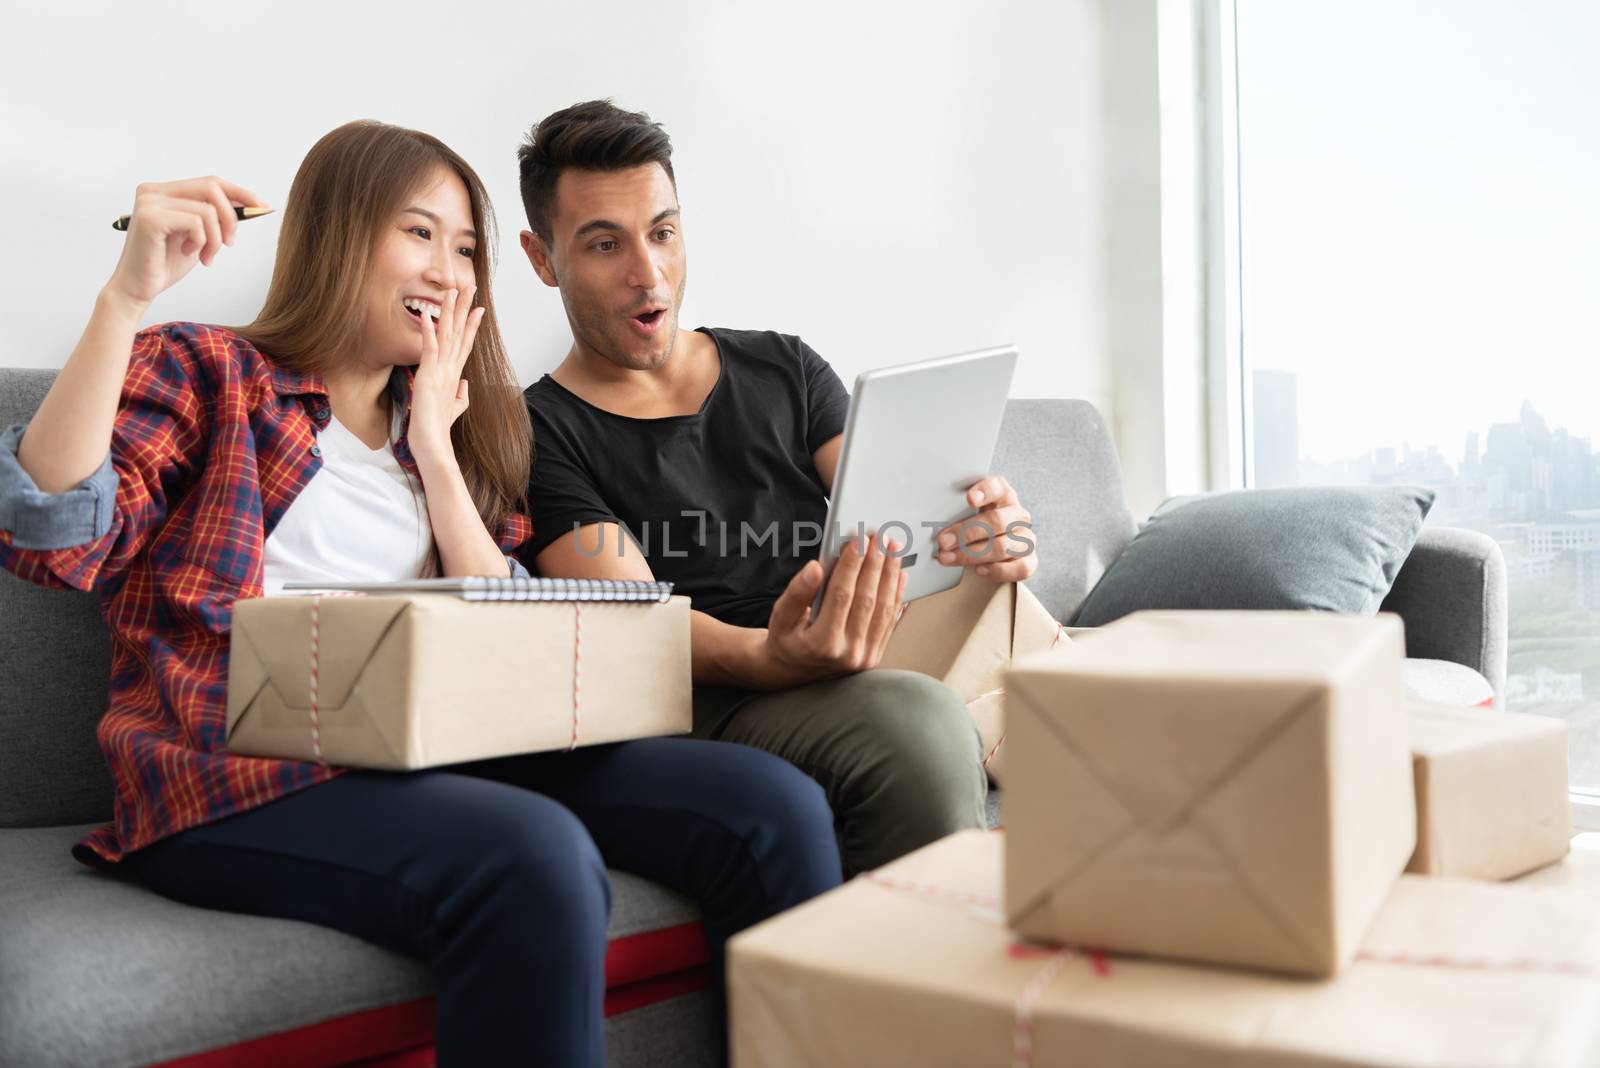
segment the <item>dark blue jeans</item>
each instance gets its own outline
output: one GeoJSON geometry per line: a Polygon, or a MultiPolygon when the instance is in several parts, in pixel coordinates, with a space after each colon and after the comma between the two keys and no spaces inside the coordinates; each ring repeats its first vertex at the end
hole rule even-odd
{"type": "Polygon", "coordinates": [[[130,856],[124,867],[162,895],[198,906],[319,923],[428,962],[436,997],[436,1042],[440,1066],[501,1064],[604,1065],[603,972],[610,893],[606,866],[643,875],[699,901],[721,996],[725,942],[733,933],[838,884],[841,874],[830,812],[818,785],[782,760],[746,746],[686,739],[651,739],[554,754],[537,754],[414,773],[354,772],[246,813],[181,833],[130,856]]]}

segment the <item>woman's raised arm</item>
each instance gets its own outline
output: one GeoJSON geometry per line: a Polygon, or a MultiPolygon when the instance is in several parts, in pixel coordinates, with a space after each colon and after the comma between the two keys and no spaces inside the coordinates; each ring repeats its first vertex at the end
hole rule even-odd
{"type": "Polygon", "coordinates": [[[42,493],[61,493],[77,485],[96,471],[109,451],[118,404],[138,324],[152,300],[187,274],[197,262],[211,265],[223,244],[232,245],[237,224],[233,205],[264,206],[255,194],[230,182],[212,177],[139,185],[122,255],[110,279],[97,297],[88,325],[26,430],[17,450],[17,461],[42,493]]]}

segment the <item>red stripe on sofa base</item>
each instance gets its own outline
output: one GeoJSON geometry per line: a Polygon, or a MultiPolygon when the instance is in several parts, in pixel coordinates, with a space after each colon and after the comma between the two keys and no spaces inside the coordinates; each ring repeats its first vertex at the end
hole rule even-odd
{"type": "MultiPolygon", "coordinates": [[[[277,1068],[286,1063],[311,1068],[358,1065],[362,1068],[425,1068],[433,1062],[434,1001],[431,997],[355,1013],[301,1028],[167,1061],[151,1068],[277,1068]]],[[[612,940],[608,947],[605,965],[606,982],[605,1013],[608,1017],[707,987],[709,979],[709,954],[701,924],[697,921],[612,940]]]]}
{"type": "MultiPolygon", "coordinates": [[[[710,983],[710,965],[704,965],[678,974],[659,977],[607,991],[604,1014],[608,1018],[707,988],[710,983]]],[[[436,1051],[432,1043],[396,1054],[387,1054],[353,1063],[344,1068],[436,1068],[436,1051]]]]}
{"type": "MultiPolygon", "coordinates": [[[[435,1003],[429,998],[354,1014],[291,1031],[162,1063],[158,1068],[265,1068],[290,1064],[310,1068],[433,1068],[437,1060],[432,1039],[435,1003]]],[[[606,990],[603,1015],[608,1018],[709,988],[710,966],[705,964],[682,971],[606,990]]]]}
{"type": "Polygon", "coordinates": [[[155,1068],[277,1068],[286,1064],[308,1068],[327,1068],[395,1054],[409,1055],[425,1045],[431,1057],[434,1021],[434,1001],[431,997],[354,1013],[308,1026],[163,1062],[155,1068]]]}
{"type": "Polygon", "coordinates": [[[614,940],[609,944],[605,964],[606,985],[608,990],[683,971],[709,962],[709,952],[701,923],[696,921],[645,932],[614,940]]]}

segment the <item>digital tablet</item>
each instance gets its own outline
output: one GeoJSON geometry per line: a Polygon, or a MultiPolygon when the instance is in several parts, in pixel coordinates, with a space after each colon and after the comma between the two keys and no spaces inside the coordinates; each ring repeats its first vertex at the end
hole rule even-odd
{"type": "MultiPolygon", "coordinates": [[[[935,537],[945,527],[976,514],[965,498],[967,490],[990,472],[1017,356],[1016,346],[1004,346],[865,372],[857,378],[851,400],[819,555],[828,578],[845,544],[875,530],[900,543],[907,602],[954,587],[962,580],[962,567],[939,565],[935,537]]],[[[826,580],[816,598],[819,609],[826,580]]]]}

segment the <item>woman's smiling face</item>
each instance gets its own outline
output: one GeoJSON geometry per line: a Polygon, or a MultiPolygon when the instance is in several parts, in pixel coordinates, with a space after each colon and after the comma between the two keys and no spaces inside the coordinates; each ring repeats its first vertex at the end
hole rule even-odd
{"type": "Polygon", "coordinates": [[[423,349],[423,313],[437,319],[448,289],[463,290],[476,281],[473,256],[480,236],[474,232],[470,196],[460,177],[441,167],[409,197],[377,238],[365,288],[365,315],[362,343],[362,356],[376,362],[411,366],[419,363],[423,349]]]}

